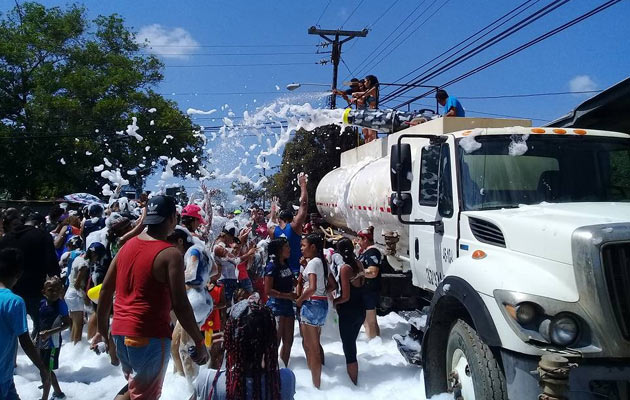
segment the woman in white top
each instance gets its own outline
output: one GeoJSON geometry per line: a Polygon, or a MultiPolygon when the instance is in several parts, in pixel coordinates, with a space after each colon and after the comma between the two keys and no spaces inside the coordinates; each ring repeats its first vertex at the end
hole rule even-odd
{"type": "Polygon", "coordinates": [[[310,234],[301,241],[301,250],[306,264],[302,269],[298,287],[299,297],[296,301],[297,306],[301,307],[300,312],[303,340],[308,366],[311,371],[313,384],[316,388],[320,388],[321,376],[321,367],[320,338],[321,328],[325,322],[328,310],[326,283],[330,277],[327,264],[323,252],[323,239],[317,234],[310,234]]]}
{"type": "Polygon", "coordinates": [[[237,279],[236,268],[239,263],[246,261],[253,256],[255,252],[255,247],[239,257],[235,255],[237,254],[240,246],[250,232],[249,228],[242,230],[239,237],[238,232],[238,228],[235,224],[227,223],[213,245],[213,254],[221,275],[221,281],[223,285],[228,306],[232,304],[232,298],[237,286],[237,279]]]}

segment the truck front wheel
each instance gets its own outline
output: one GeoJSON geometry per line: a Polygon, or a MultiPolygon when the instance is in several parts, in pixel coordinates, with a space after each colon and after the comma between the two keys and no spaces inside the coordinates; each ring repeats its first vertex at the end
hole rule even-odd
{"type": "Polygon", "coordinates": [[[504,374],[501,368],[489,347],[481,341],[475,330],[462,320],[458,319],[453,325],[450,331],[447,345],[446,360],[446,371],[449,391],[454,393],[456,399],[472,400],[477,399],[508,400],[504,374]]]}

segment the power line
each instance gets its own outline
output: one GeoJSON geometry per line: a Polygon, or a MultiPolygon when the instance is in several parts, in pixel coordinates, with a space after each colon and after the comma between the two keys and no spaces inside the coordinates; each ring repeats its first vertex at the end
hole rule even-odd
{"type": "Polygon", "coordinates": [[[347,23],[357,10],[363,3],[366,0],[360,0],[356,7],[353,10],[346,19],[341,25],[339,29],[343,28],[343,26],[347,23]]]}
{"type": "MultiPolygon", "coordinates": [[[[507,118],[518,119],[526,119],[534,121],[550,122],[550,119],[533,118],[531,117],[518,116],[502,114],[485,112],[473,110],[465,108],[466,113],[473,113],[477,114],[495,116],[507,118]]],[[[409,104],[414,104],[430,108],[435,107],[435,104],[431,104],[416,102],[418,101],[412,101],[414,102],[409,104]]]]}
{"type": "Polygon", "coordinates": [[[145,46],[141,46],[142,48],[165,47],[173,47],[178,48],[182,47],[189,48],[240,48],[238,47],[247,48],[273,47],[314,47],[314,44],[249,44],[227,45],[181,45],[177,44],[169,45],[164,45],[148,44],[145,46]]]}
{"type": "MultiPolygon", "coordinates": [[[[445,64],[432,67],[423,73],[417,76],[409,83],[416,84],[420,84],[449,70],[460,64],[483,51],[496,44],[517,32],[558,8],[566,4],[570,0],[556,0],[533,13],[472,49],[445,64]]],[[[402,88],[389,94],[382,102],[385,102],[393,98],[397,95],[409,91],[409,88],[402,88]]]]}
{"type": "MultiPolygon", "coordinates": [[[[480,66],[445,83],[440,87],[446,87],[462,80],[487,68],[512,56],[526,49],[575,25],[608,8],[622,0],[610,0],[605,3],[588,12],[581,15],[566,23],[559,26],[552,30],[547,32],[524,44],[480,66]]],[[[407,101],[393,108],[396,109],[409,103],[412,101],[407,101]]],[[[433,92],[432,90],[416,98],[420,98],[433,92]]]]}
{"type": "MultiPolygon", "coordinates": [[[[373,69],[386,59],[389,55],[405,42],[415,33],[423,26],[438,12],[450,1],[446,0],[430,15],[418,26],[413,30],[402,40],[398,44],[391,48],[389,52],[380,58],[379,61],[372,65],[364,68],[366,70],[373,69]]],[[[435,0],[427,9],[431,8],[435,4],[435,0]]],[[[382,50],[386,50],[386,48],[382,50]]]]}
{"type": "Polygon", "coordinates": [[[369,24],[367,28],[371,30],[395,5],[399,2],[399,0],[395,0],[384,12],[380,14],[378,18],[373,22],[370,24],[369,24]]]}
{"type": "MultiPolygon", "coordinates": [[[[250,95],[269,94],[273,94],[286,95],[288,93],[277,90],[275,91],[246,92],[188,92],[178,93],[174,92],[166,93],[158,93],[159,95],[166,96],[203,96],[236,95],[250,95]]],[[[317,93],[328,92],[326,91],[310,91],[306,90],[304,91],[300,91],[300,93],[317,93]]]]}
{"type": "Polygon", "coordinates": [[[399,23],[397,27],[392,30],[388,36],[366,57],[363,60],[353,71],[350,75],[352,75],[363,66],[378,49],[385,43],[386,43],[389,38],[419,9],[427,1],[424,0],[415,8],[399,23]]]}
{"type": "Polygon", "coordinates": [[[524,94],[504,95],[482,96],[458,96],[459,99],[476,100],[496,99],[509,98],[515,98],[538,97],[546,96],[565,95],[586,94],[599,93],[603,90],[589,90],[587,91],[572,91],[558,92],[538,93],[524,94]]]}
{"type": "Polygon", "coordinates": [[[291,55],[316,55],[319,53],[309,52],[280,52],[258,53],[166,53],[160,52],[158,53],[142,53],[145,54],[153,54],[162,56],[166,55],[177,56],[268,56],[291,55]]]}
{"type": "MultiPolygon", "coordinates": [[[[378,16],[376,20],[367,26],[366,29],[371,30],[373,30],[374,26],[395,6],[400,0],[395,0],[385,11],[378,16]]],[[[357,42],[355,40],[346,51],[348,52],[349,51],[354,47],[357,42]]],[[[345,80],[352,76],[352,72],[349,73],[351,74],[347,76],[345,80]]]]}
{"type": "MultiPolygon", "coordinates": [[[[512,13],[517,12],[517,13],[507,19],[464,47],[448,57],[447,59],[454,56],[491,33],[522,13],[540,1],[541,0],[537,0],[525,8],[519,11],[522,8],[534,0],[526,0],[522,4],[503,15],[481,29],[461,41],[430,60],[394,81],[394,82],[398,82],[424,67],[439,59],[473,38],[512,14],[512,13]]],[[[392,92],[396,90],[398,89],[393,89],[392,92]]],[[[386,98],[381,101],[386,101],[386,98]]],[[[388,95],[384,97],[390,96],[388,95]]]]}
{"type": "MultiPolygon", "coordinates": [[[[563,24],[512,50],[496,58],[445,83],[440,87],[447,87],[481,71],[518,53],[573,26],[614,5],[615,4],[620,2],[622,0],[609,0],[609,1],[575,18],[570,21],[563,24]]],[[[398,108],[405,105],[411,101],[409,101],[393,108],[398,108]]],[[[421,96],[428,94],[434,91],[430,91],[421,96]]]]}
{"type": "Polygon", "coordinates": [[[328,2],[324,8],[322,12],[318,18],[316,23],[314,24],[317,25],[318,25],[321,19],[327,10],[330,5],[332,0],[328,0],[328,2]]]}
{"type": "Polygon", "coordinates": [[[190,65],[165,65],[166,68],[186,68],[209,67],[246,67],[269,66],[280,66],[303,65],[315,65],[320,64],[317,62],[291,62],[287,63],[262,63],[240,64],[212,64],[190,65]]]}

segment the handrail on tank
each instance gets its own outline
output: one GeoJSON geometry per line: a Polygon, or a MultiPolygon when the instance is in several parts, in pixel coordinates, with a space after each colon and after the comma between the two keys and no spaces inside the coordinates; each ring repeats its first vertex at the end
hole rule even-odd
{"type": "MultiPolygon", "coordinates": [[[[436,233],[442,234],[444,230],[443,220],[429,221],[418,221],[402,220],[402,211],[401,207],[397,207],[397,215],[399,222],[405,225],[429,225],[434,227],[436,233]]],[[[427,138],[433,143],[444,143],[448,137],[444,136],[440,136],[424,134],[403,134],[398,137],[397,146],[401,146],[403,138],[427,138]]],[[[400,199],[402,192],[400,189],[401,185],[401,172],[402,166],[401,153],[399,150],[397,153],[396,175],[397,183],[396,197],[400,199]]]]}

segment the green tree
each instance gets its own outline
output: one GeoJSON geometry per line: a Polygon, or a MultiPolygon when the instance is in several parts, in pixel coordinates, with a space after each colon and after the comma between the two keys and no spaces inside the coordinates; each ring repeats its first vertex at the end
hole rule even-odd
{"type": "Polygon", "coordinates": [[[16,198],[49,198],[72,192],[85,191],[99,194],[106,180],[93,170],[94,166],[111,163],[112,167],[104,165],[105,170],[119,169],[135,188],[141,188],[147,176],[163,167],[167,161],[159,156],[176,157],[183,162],[173,167],[173,174],[198,176],[198,168],[203,159],[202,140],[190,118],[178,110],[176,103],[165,99],[152,90],[163,78],[163,65],[157,58],[139,53],[140,47],[135,41],[135,34],[125,27],[123,19],[119,15],[101,16],[90,22],[86,18],[84,9],[76,4],[64,8],[48,8],[36,3],[25,3],[0,16],[0,145],[2,150],[0,160],[0,194],[16,198]],[[134,119],[143,139],[139,140],[125,132],[134,119]]]}
{"type": "Polygon", "coordinates": [[[349,128],[343,131],[336,125],[330,125],[317,128],[312,131],[298,130],[292,140],[286,144],[283,154],[280,170],[270,178],[268,185],[269,191],[273,196],[278,196],[284,208],[291,204],[297,204],[299,199],[299,188],[297,184],[297,174],[302,171],[309,175],[308,184],[309,206],[309,212],[316,212],[315,195],[316,187],[322,177],[335,168],[339,167],[341,153],[357,145],[357,136],[354,130],[349,128]]]}

